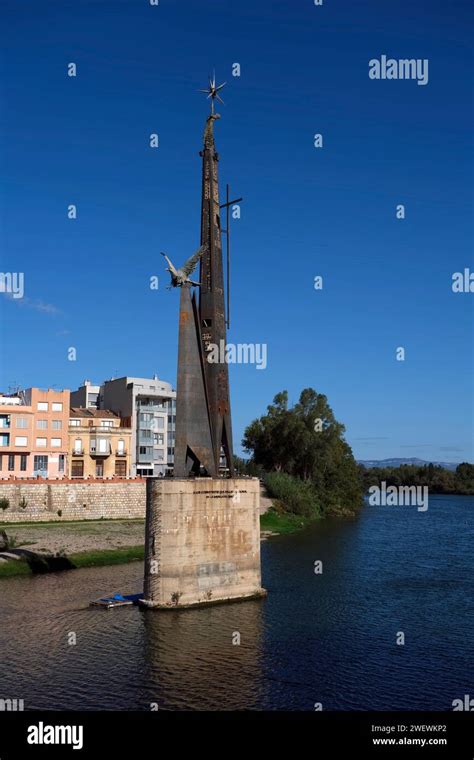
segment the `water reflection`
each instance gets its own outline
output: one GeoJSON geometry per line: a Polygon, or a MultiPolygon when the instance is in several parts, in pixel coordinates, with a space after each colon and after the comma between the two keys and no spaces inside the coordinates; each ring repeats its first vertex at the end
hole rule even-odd
{"type": "Polygon", "coordinates": [[[265,599],[192,610],[158,612],[153,610],[144,610],[144,657],[146,665],[145,680],[150,701],[158,703],[159,709],[180,708],[196,710],[231,710],[256,708],[263,698],[262,669],[263,608],[265,599]]]}

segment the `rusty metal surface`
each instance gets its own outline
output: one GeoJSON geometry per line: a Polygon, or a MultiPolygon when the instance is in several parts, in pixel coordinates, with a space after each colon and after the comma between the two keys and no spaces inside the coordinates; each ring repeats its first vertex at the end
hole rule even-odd
{"type": "Polygon", "coordinates": [[[222,341],[226,346],[226,324],[217,162],[218,158],[214,145],[213,125],[218,115],[211,113],[207,120],[202,157],[201,247],[203,251],[200,260],[200,297],[197,305],[195,296],[191,297],[191,284],[186,282],[181,287],[179,335],[175,457],[174,477],[185,477],[193,473],[197,475],[204,469],[208,475],[215,477],[219,475],[221,446],[226,460],[227,474],[233,477],[233,451],[228,366],[225,362],[209,363],[207,358],[211,343],[220,347],[222,341]]]}
{"type": "Polygon", "coordinates": [[[200,313],[202,342],[206,380],[209,402],[209,411],[214,448],[215,465],[218,471],[221,445],[224,451],[230,476],[233,476],[233,454],[228,365],[224,363],[209,363],[206,357],[211,343],[220,347],[222,341],[226,345],[226,327],[219,196],[218,175],[218,156],[215,149],[211,115],[208,121],[211,125],[202,153],[202,196],[201,219],[201,244],[208,247],[201,259],[200,268],[200,313]]]}

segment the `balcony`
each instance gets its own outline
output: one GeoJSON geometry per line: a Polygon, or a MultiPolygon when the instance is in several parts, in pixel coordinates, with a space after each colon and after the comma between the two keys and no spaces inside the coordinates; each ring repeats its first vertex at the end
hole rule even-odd
{"type": "Polygon", "coordinates": [[[138,403],[137,405],[137,409],[139,412],[146,413],[152,413],[160,411],[163,411],[163,408],[159,406],[159,405],[155,403],[151,404],[144,404],[138,403]]]}
{"type": "Polygon", "coordinates": [[[116,449],[115,454],[118,457],[126,457],[127,455],[127,450],[125,449],[116,449]]]}
{"type": "Polygon", "coordinates": [[[76,448],[72,451],[72,455],[75,456],[83,456],[84,454],[84,450],[81,446],[81,448],[76,448]]]}
{"type": "Polygon", "coordinates": [[[139,453],[138,456],[138,463],[141,464],[147,464],[151,466],[153,466],[153,450],[150,451],[152,452],[146,453],[139,453]]]}
{"type": "Polygon", "coordinates": [[[95,457],[108,457],[111,453],[111,449],[110,442],[104,450],[104,447],[98,449],[94,446],[90,446],[89,452],[90,456],[95,457]]]}
{"type": "Polygon", "coordinates": [[[153,447],[154,440],[153,435],[149,436],[144,436],[139,434],[138,437],[138,445],[143,446],[149,447],[153,447]]]}

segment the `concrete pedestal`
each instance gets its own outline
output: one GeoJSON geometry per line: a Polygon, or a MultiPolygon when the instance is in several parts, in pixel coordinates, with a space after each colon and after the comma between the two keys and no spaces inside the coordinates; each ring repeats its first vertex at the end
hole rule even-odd
{"type": "Polygon", "coordinates": [[[261,588],[259,511],[260,485],[257,478],[219,479],[215,478],[171,479],[147,478],[144,600],[140,603],[144,606],[163,609],[171,609],[264,596],[266,592],[261,588]]]}

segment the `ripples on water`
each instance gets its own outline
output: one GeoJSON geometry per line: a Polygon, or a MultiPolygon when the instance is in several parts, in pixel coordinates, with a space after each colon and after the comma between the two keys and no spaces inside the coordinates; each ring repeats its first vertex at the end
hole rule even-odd
{"type": "Polygon", "coordinates": [[[420,513],[410,507],[366,507],[357,520],[327,520],[300,534],[272,539],[262,545],[263,584],[269,591],[268,599],[176,612],[143,611],[135,607],[109,610],[87,607],[90,600],[111,592],[133,593],[142,589],[142,563],[0,581],[0,697],[24,698],[26,709],[149,709],[152,701],[161,709],[263,709],[312,710],[319,701],[325,710],[452,709],[452,700],[473,692],[473,574],[474,500],[470,497],[431,497],[428,513],[420,513]],[[323,560],[323,575],[314,574],[314,560],[323,560]],[[398,631],[405,632],[405,647],[395,644],[398,631]],[[233,632],[240,632],[241,646],[232,645],[233,632]],[[77,635],[77,645],[68,645],[68,633],[77,635]]]}

